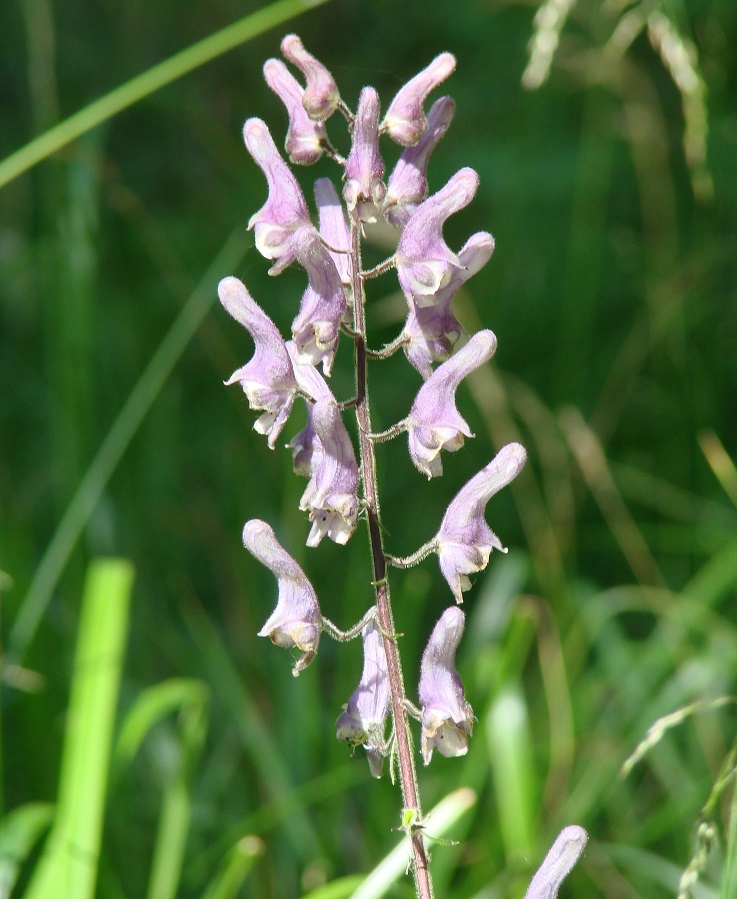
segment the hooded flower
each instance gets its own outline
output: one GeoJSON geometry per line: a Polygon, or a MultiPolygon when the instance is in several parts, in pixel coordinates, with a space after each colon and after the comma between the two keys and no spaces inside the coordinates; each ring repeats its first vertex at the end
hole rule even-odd
{"type": "Polygon", "coordinates": [[[322,624],[322,618],[314,589],[300,567],[279,543],[272,528],[266,523],[256,519],[246,523],[243,532],[243,541],[245,548],[276,575],[279,590],[277,606],[258,635],[269,637],[275,645],[287,648],[296,646],[303,654],[293,668],[293,675],[297,676],[312,660],[317,652],[322,624]]]}
{"type": "Polygon", "coordinates": [[[283,56],[300,70],[306,79],[306,88],[302,99],[302,103],[309,118],[313,120],[322,122],[329,118],[336,109],[340,101],[340,96],[336,83],[327,68],[306,51],[298,36],[291,34],[282,39],[281,48],[283,56]]]}
{"type": "Polygon", "coordinates": [[[299,508],[304,511],[309,510],[312,526],[306,545],[316,547],[326,535],[338,544],[345,544],[355,529],[358,515],[358,472],[353,447],[334,399],[319,399],[311,409],[311,444],[309,458],[310,480],[300,502],[299,508]]]}
{"type": "Polygon", "coordinates": [[[359,221],[369,223],[376,222],[379,216],[386,192],[386,188],[382,180],[384,172],[384,164],[379,152],[378,144],[379,128],[379,98],[373,87],[364,87],[361,92],[353,128],[353,138],[350,152],[345,167],[345,180],[343,195],[349,212],[357,217],[359,221]]]}
{"type": "Polygon", "coordinates": [[[470,238],[458,254],[458,259],[462,267],[451,269],[450,279],[446,285],[436,292],[431,305],[420,305],[412,298],[408,297],[409,313],[402,333],[409,340],[405,347],[405,353],[409,361],[426,380],[431,375],[433,363],[447,359],[451,354],[457,340],[463,332],[463,328],[453,314],[451,305],[460,286],[484,266],[491,256],[494,248],[493,236],[485,232],[478,232],[470,238]]]}
{"type": "Polygon", "coordinates": [[[289,416],[298,387],[288,350],[276,326],[253,299],[244,285],[236,277],[225,277],[218,286],[219,299],[227,311],[250,332],[255,344],[254,356],[247,364],[235,371],[225,383],[229,385],[236,382],[240,383],[252,409],[265,411],[254,424],[254,428],[260,433],[267,435],[269,447],[273,449],[275,443],[289,416]]]}
{"type": "Polygon", "coordinates": [[[304,90],[282,62],[275,59],[269,59],[264,65],[263,70],[265,79],[268,85],[281,99],[287,110],[289,122],[285,146],[286,152],[293,163],[307,165],[315,163],[321,157],[327,137],[323,123],[310,120],[303,105],[304,90]]]}
{"type": "Polygon", "coordinates": [[[491,497],[515,478],[527,460],[524,448],[515,442],[502,448],[492,461],[464,485],[448,506],[435,539],[441,571],[448,583],[458,603],[462,603],[462,591],[468,590],[471,585],[468,575],[483,570],[487,565],[492,549],[507,552],[495,534],[491,531],[484,518],[485,507],[491,497]]]}
{"type": "Polygon", "coordinates": [[[359,684],[336,721],[336,735],[338,740],[349,743],[353,746],[363,745],[367,752],[370,769],[373,776],[379,778],[382,770],[385,723],[389,707],[389,687],[386,656],[381,631],[376,621],[372,620],[362,630],[364,656],[363,669],[359,684]]]}
{"type": "Polygon", "coordinates": [[[465,616],[457,606],[446,609],[434,628],[422,657],[419,687],[419,695],[422,712],[422,753],[425,765],[429,764],[435,748],[444,756],[451,757],[465,755],[468,749],[468,739],[473,729],[473,710],[465,699],[463,685],[455,667],[455,654],[463,633],[465,616]]]}
{"type": "Polygon", "coordinates": [[[255,229],[255,245],[264,258],[275,260],[269,274],[278,274],[294,260],[293,234],[299,227],[310,226],[309,215],[300,186],[279,153],[265,123],[256,117],[246,121],[243,131],[246,147],[265,175],[269,190],[267,201],[251,218],[247,227],[255,229]]]}
{"type": "Polygon", "coordinates": [[[421,203],[407,223],[398,242],[395,259],[399,282],[407,299],[421,305],[432,305],[436,292],[449,283],[454,268],[461,268],[460,260],[449,248],[443,239],[442,230],[445,220],[452,214],[465,207],[474,196],[478,186],[478,175],[469,168],[464,168],[455,174],[442,189],[421,203]]]}
{"type": "Polygon", "coordinates": [[[426,172],[430,154],[447,130],[455,113],[455,102],[449,97],[442,97],[434,103],[428,115],[427,128],[417,143],[402,152],[388,181],[383,211],[390,223],[398,227],[404,226],[418,204],[427,197],[428,190],[426,172]]]}
{"type": "Polygon", "coordinates": [[[462,379],[486,362],[493,354],[496,348],[496,336],[489,330],[482,330],[474,335],[467,344],[433,373],[420,389],[407,419],[407,423],[410,455],[415,466],[429,478],[443,474],[440,450],[455,451],[462,447],[465,437],[473,437],[468,425],[458,412],[455,402],[455,392],[462,379]]]}
{"type": "Polygon", "coordinates": [[[294,236],[296,260],[307,270],[309,284],[303,296],[299,312],[292,325],[293,338],[297,349],[299,362],[315,365],[322,361],[324,374],[330,374],[340,332],[340,324],[346,309],[346,298],[339,274],[331,256],[313,227],[299,229],[294,236]]]}
{"type": "Polygon", "coordinates": [[[566,827],[561,831],[534,877],[523,899],[556,899],[560,886],[582,854],[588,840],[588,835],[584,829],[576,825],[571,825],[566,827]]]}
{"type": "Polygon", "coordinates": [[[386,131],[394,141],[404,146],[414,146],[428,127],[423,111],[424,100],[431,91],[454,71],[456,62],[452,54],[444,53],[438,56],[424,69],[402,87],[391,102],[382,125],[382,131],[386,131]]]}

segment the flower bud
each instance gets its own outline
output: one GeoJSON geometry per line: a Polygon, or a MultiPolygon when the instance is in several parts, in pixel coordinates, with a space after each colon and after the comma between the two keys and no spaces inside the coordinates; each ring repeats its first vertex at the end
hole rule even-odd
{"type": "Polygon", "coordinates": [[[427,95],[454,71],[456,62],[452,54],[444,53],[438,56],[422,71],[402,87],[391,102],[382,125],[382,131],[386,131],[396,142],[404,146],[412,146],[417,143],[427,127],[427,123],[422,108],[427,95]]]}
{"type": "Polygon", "coordinates": [[[436,748],[443,756],[451,757],[466,755],[468,748],[468,739],[473,729],[473,711],[470,705],[466,702],[463,685],[455,667],[455,654],[464,630],[465,616],[457,606],[452,606],[445,611],[433,629],[421,661],[421,672],[418,692],[422,709],[422,735],[421,748],[425,766],[429,763],[436,748]]]}
{"type": "Polygon", "coordinates": [[[270,59],[263,65],[264,76],[268,85],[281,99],[287,110],[289,122],[285,145],[286,152],[293,163],[307,165],[315,163],[322,154],[327,137],[323,123],[312,121],[308,116],[303,105],[304,90],[280,60],[270,59]]]}
{"type": "Polygon", "coordinates": [[[298,564],[279,543],[272,528],[265,521],[251,520],[244,525],[243,538],[244,547],[275,574],[278,584],[278,601],[275,610],[259,632],[258,636],[269,636],[275,645],[287,648],[295,646],[304,653],[294,666],[292,673],[296,676],[311,662],[317,652],[322,624],[322,618],[314,589],[298,564]]]}
{"type": "Polygon", "coordinates": [[[245,123],[243,131],[246,147],[265,175],[269,190],[267,203],[249,219],[248,229],[255,228],[255,243],[258,250],[265,258],[276,260],[270,270],[270,274],[278,274],[294,260],[293,236],[297,228],[311,225],[305,201],[300,187],[291,171],[280,155],[265,123],[258,118],[251,118],[245,123]]]}
{"type": "Polygon", "coordinates": [[[379,97],[372,87],[364,87],[361,92],[353,129],[353,141],[345,167],[345,180],[343,195],[349,212],[357,217],[360,221],[368,223],[376,222],[380,214],[386,191],[382,178],[384,173],[384,164],[379,152],[378,141],[379,97]]]}
{"type": "Polygon", "coordinates": [[[300,39],[295,35],[291,34],[286,36],[282,41],[281,46],[282,55],[300,70],[306,79],[306,87],[302,101],[305,111],[310,119],[322,122],[331,116],[339,104],[340,96],[336,83],[327,68],[306,51],[300,39]]]}
{"type": "Polygon", "coordinates": [[[483,330],[475,334],[467,344],[433,373],[420,389],[407,419],[409,450],[411,458],[416,467],[430,478],[442,474],[441,448],[452,452],[462,448],[465,437],[473,437],[468,425],[458,412],[455,402],[455,392],[461,380],[488,360],[496,349],[496,337],[490,330],[483,330]]]}
{"type": "Polygon", "coordinates": [[[409,361],[426,380],[432,374],[432,363],[446,360],[450,356],[457,341],[464,330],[452,311],[452,303],[457,292],[464,282],[482,268],[491,256],[494,248],[494,241],[491,235],[485,232],[479,232],[470,238],[458,254],[462,268],[452,268],[449,282],[436,292],[430,305],[419,305],[412,296],[408,298],[409,313],[402,333],[408,340],[404,351],[409,361]]]}
{"type": "Polygon", "coordinates": [[[312,442],[310,458],[311,472],[310,480],[300,502],[299,508],[304,511],[309,510],[312,526],[306,545],[316,547],[326,535],[339,544],[345,544],[355,530],[358,513],[358,469],[352,444],[344,425],[337,404],[331,399],[319,399],[311,409],[312,442]]]}
{"type": "Polygon", "coordinates": [[[417,204],[426,198],[428,191],[426,171],[431,153],[450,125],[455,111],[455,102],[449,97],[442,97],[434,103],[428,115],[427,128],[417,143],[402,152],[388,181],[383,213],[392,225],[403,227],[409,219],[417,204]]]}
{"type": "Polygon", "coordinates": [[[437,291],[449,283],[454,268],[462,268],[459,259],[449,248],[443,238],[442,229],[446,219],[470,203],[478,187],[478,175],[471,169],[465,168],[457,172],[440,191],[423,201],[417,208],[405,226],[397,246],[395,261],[399,281],[406,298],[420,305],[432,304],[437,291]]]}
{"type": "Polygon", "coordinates": [[[582,854],[588,840],[588,835],[584,829],[576,825],[569,825],[561,831],[534,877],[523,899],[556,899],[560,886],[582,854]]]}
{"type": "Polygon", "coordinates": [[[384,753],[384,739],[385,723],[389,707],[389,687],[386,656],[381,631],[376,621],[372,620],[362,630],[364,656],[363,669],[359,684],[336,721],[336,739],[354,746],[363,745],[367,752],[370,769],[373,776],[380,778],[384,753]]]}
{"type": "Polygon", "coordinates": [[[253,299],[245,286],[236,277],[226,277],[219,283],[218,292],[222,304],[229,313],[250,332],[255,344],[255,352],[250,362],[235,371],[225,383],[229,385],[236,382],[240,383],[251,408],[265,411],[254,424],[254,429],[268,437],[268,446],[272,449],[290,414],[298,386],[289,354],[284,341],[276,326],[253,299]]]}
{"type": "Polygon", "coordinates": [[[296,259],[308,274],[308,286],[303,295],[299,312],[292,325],[292,332],[300,363],[315,365],[322,362],[324,374],[330,374],[340,332],[340,324],[346,310],[346,295],[337,269],[328,251],[323,244],[317,231],[312,227],[299,229],[295,234],[294,242],[296,259]]]}
{"type": "Polygon", "coordinates": [[[468,575],[483,570],[487,565],[492,549],[506,550],[484,520],[485,507],[490,498],[514,479],[524,465],[527,457],[524,448],[515,442],[502,448],[492,461],[464,485],[448,506],[436,537],[437,549],[441,571],[452,590],[458,604],[462,602],[462,591],[470,589],[471,584],[468,575]]]}

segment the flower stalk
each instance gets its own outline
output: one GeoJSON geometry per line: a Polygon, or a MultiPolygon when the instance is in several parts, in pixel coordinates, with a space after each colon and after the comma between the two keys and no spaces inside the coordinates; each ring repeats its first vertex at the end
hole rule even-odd
{"type": "MultiPolygon", "coordinates": [[[[394,635],[395,629],[387,571],[387,563],[381,535],[379,496],[376,474],[376,463],[370,416],[366,343],[365,300],[364,280],[361,271],[361,224],[354,218],[351,224],[351,262],[353,274],[356,375],[356,411],[361,469],[363,476],[363,497],[366,508],[378,621],[382,634],[387,661],[387,668],[401,789],[404,809],[416,809],[421,816],[420,795],[407,718],[406,696],[400,656],[394,635]]],[[[409,833],[413,874],[419,899],[431,899],[433,892],[427,852],[422,832],[418,829],[409,833]]]]}

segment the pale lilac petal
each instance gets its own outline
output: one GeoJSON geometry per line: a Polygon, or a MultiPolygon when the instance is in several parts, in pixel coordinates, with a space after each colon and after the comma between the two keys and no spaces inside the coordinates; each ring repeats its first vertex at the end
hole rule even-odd
{"type": "Polygon", "coordinates": [[[389,685],[386,656],[381,632],[377,623],[373,620],[362,629],[364,657],[363,670],[359,684],[336,721],[336,735],[338,740],[349,743],[353,746],[363,745],[367,752],[371,773],[380,778],[383,758],[385,723],[389,707],[389,685]]]}
{"type": "Polygon", "coordinates": [[[322,618],[314,589],[298,564],[279,543],[272,528],[265,521],[251,520],[244,525],[243,540],[245,548],[276,575],[279,589],[277,607],[257,635],[269,637],[275,645],[287,648],[296,646],[303,654],[292,669],[296,677],[312,660],[317,652],[322,624],[322,618]]]}
{"type": "Polygon", "coordinates": [[[285,345],[293,366],[294,375],[300,392],[309,398],[316,401],[320,399],[331,399],[336,402],[331,390],[324,378],[312,365],[298,362],[298,350],[293,340],[288,340],[285,345]]]}
{"type": "Polygon", "coordinates": [[[286,341],[286,347],[293,365],[294,373],[300,391],[305,397],[307,413],[307,425],[291,439],[287,445],[292,451],[293,467],[295,474],[310,477],[313,472],[313,465],[315,446],[314,429],[312,421],[312,415],[315,403],[309,400],[317,401],[321,399],[331,401],[337,405],[335,398],[323,376],[311,364],[299,364],[298,359],[298,353],[294,341],[286,341]]]}
{"type": "Polygon", "coordinates": [[[303,105],[304,90],[287,68],[280,60],[270,59],[264,64],[263,72],[267,84],[281,99],[287,110],[289,122],[285,145],[286,152],[293,163],[307,165],[315,163],[322,154],[327,137],[323,123],[312,121],[308,116],[303,105]]]}
{"type": "Polygon", "coordinates": [[[353,445],[342,421],[340,411],[332,398],[318,400],[311,410],[313,430],[311,460],[311,477],[300,503],[300,510],[309,511],[312,527],[307,540],[307,546],[317,546],[326,535],[336,543],[345,544],[355,529],[358,515],[358,472],[353,445]]]}
{"type": "Polygon", "coordinates": [[[252,334],[255,345],[254,356],[248,363],[235,371],[225,384],[240,383],[252,409],[265,411],[253,426],[259,432],[268,436],[268,446],[272,449],[289,416],[298,387],[290,357],[284,341],[275,325],[253,299],[245,286],[236,277],[226,277],[219,283],[218,292],[222,304],[231,315],[252,334]]]}
{"type": "Polygon", "coordinates": [[[343,208],[336,190],[331,181],[325,177],[316,180],[314,189],[316,205],[318,210],[320,235],[327,246],[345,288],[352,289],[352,283],[350,267],[350,235],[343,208]]]}
{"type": "Polygon", "coordinates": [[[448,217],[466,206],[474,196],[478,186],[478,176],[472,169],[465,168],[457,172],[442,189],[421,203],[408,221],[398,242],[395,259],[399,282],[406,297],[419,304],[432,303],[437,291],[449,283],[453,269],[462,267],[459,259],[448,247],[443,238],[442,229],[445,221],[448,217]]]}
{"type": "Polygon", "coordinates": [[[302,102],[306,112],[310,119],[317,121],[325,121],[336,109],[340,101],[340,97],[337,85],[327,68],[306,51],[300,39],[295,34],[290,34],[283,39],[281,45],[282,55],[300,70],[306,79],[306,87],[302,102]]]}
{"type": "Polygon", "coordinates": [[[526,456],[524,448],[515,442],[504,446],[490,463],[466,483],[451,502],[444,515],[436,539],[440,568],[458,603],[462,603],[462,591],[469,589],[471,585],[468,575],[483,570],[487,565],[492,549],[507,552],[484,519],[485,507],[491,497],[513,480],[525,464],[526,456]]]}
{"type": "Polygon", "coordinates": [[[293,234],[298,228],[310,225],[309,215],[300,186],[279,153],[265,123],[258,118],[251,118],[245,123],[243,131],[247,148],[267,179],[269,194],[265,205],[250,218],[248,228],[255,228],[255,245],[264,258],[276,260],[269,273],[277,274],[294,260],[293,234]]]}
{"type": "Polygon", "coordinates": [[[386,191],[383,181],[384,165],[379,152],[378,143],[379,97],[372,87],[364,87],[361,92],[353,129],[353,137],[351,149],[345,167],[345,180],[343,194],[349,213],[353,214],[360,221],[369,223],[377,221],[380,214],[386,191]]]}
{"type": "Polygon", "coordinates": [[[429,764],[435,748],[444,756],[451,757],[465,755],[468,748],[468,740],[473,728],[473,711],[470,705],[466,702],[463,685],[455,667],[455,654],[464,630],[465,616],[459,608],[455,606],[445,611],[435,626],[422,657],[419,687],[419,696],[422,709],[422,753],[425,765],[429,764]]]}
{"type": "Polygon", "coordinates": [[[292,324],[292,334],[298,354],[298,362],[316,365],[322,362],[325,375],[330,373],[340,333],[340,324],[346,309],[346,296],[336,267],[328,251],[323,244],[317,231],[310,227],[301,229],[294,233],[295,257],[308,274],[308,286],[303,295],[299,312],[292,324]]]}
{"type": "Polygon", "coordinates": [[[406,148],[400,156],[389,179],[382,212],[390,223],[398,227],[404,227],[417,205],[427,197],[428,189],[426,171],[431,153],[450,125],[455,111],[455,102],[449,97],[442,97],[434,103],[428,115],[427,128],[415,146],[406,148]]]}
{"type": "Polygon", "coordinates": [[[588,835],[582,827],[575,825],[569,825],[561,831],[534,877],[523,899],[556,899],[560,886],[581,856],[588,840],[588,835]]]}
{"type": "Polygon", "coordinates": [[[438,56],[422,71],[402,87],[391,102],[382,125],[382,131],[386,131],[394,141],[404,146],[412,146],[416,144],[426,129],[427,123],[423,111],[423,104],[428,94],[454,71],[456,62],[452,54],[444,53],[438,56]]]}
{"type": "Polygon", "coordinates": [[[419,390],[407,419],[409,450],[411,458],[416,467],[430,478],[443,474],[440,450],[455,451],[463,446],[464,438],[473,436],[467,423],[458,412],[455,402],[456,389],[464,377],[488,361],[496,350],[496,336],[489,330],[482,330],[473,336],[467,344],[433,373],[419,390]]]}
{"type": "MultiPolygon", "coordinates": [[[[478,232],[470,238],[458,254],[458,259],[462,267],[452,269],[450,279],[446,286],[437,291],[429,304],[421,305],[408,297],[409,310],[403,333],[408,340],[405,350],[408,360],[426,379],[431,375],[433,363],[445,360],[450,356],[457,341],[464,330],[452,312],[452,305],[455,295],[462,284],[483,267],[491,256],[494,248],[493,236],[485,232],[478,232]]],[[[420,297],[422,301],[428,298],[420,297]]]]}

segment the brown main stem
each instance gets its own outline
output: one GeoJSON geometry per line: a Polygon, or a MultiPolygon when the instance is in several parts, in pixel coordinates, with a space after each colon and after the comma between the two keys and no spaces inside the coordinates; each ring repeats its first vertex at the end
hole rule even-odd
{"type": "MultiPolygon", "coordinates": [[[[381,536],[378,492],[377,488],[374,446],[368,435],[372,434],[367,385],[367,363],[364,284],[361,269],[360,224],[354,219],[351,224],[351,258],[354,301],[354,319],[356,359],[356,411],[364,495],[373,565],[378,621],[383,634],[383,640],[386,656],[402,795],[405,809],[413,809],[421,821],[421,806],[405,705],[405,692],[400,659],[396,640],[387,573],[387,565],[381,536]]],[[[421,829],[410,826],[407,833],[411,841],[414,878],[419,899],[432,899],[433,893],[426,849],[421,829]]]]}

